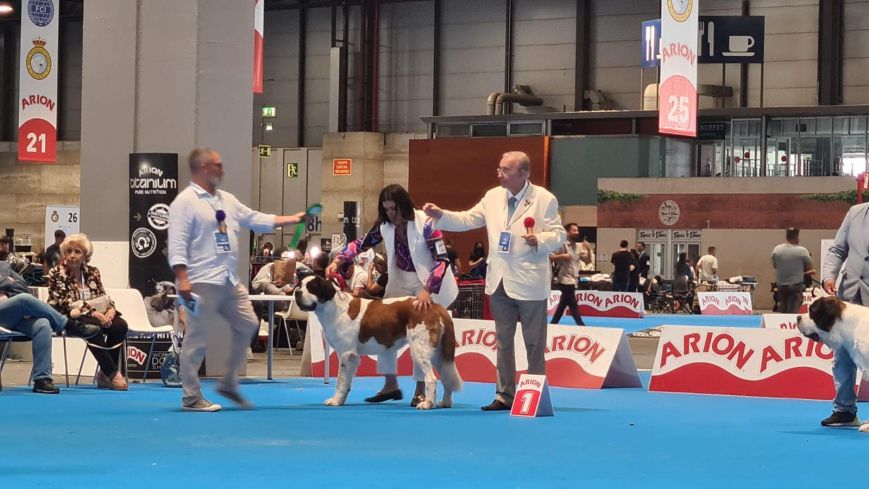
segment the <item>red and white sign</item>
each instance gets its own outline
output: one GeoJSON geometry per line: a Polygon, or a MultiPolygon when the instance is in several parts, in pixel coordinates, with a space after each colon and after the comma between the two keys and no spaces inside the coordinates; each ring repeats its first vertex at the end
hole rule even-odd
{"type": "MultiPolygon", "coordinates": [[[[640,381],[629,345],[622,329],[549,325],[545,357],[547,361],[546,375],[550,385],[558,387],[585,388],[598,389],[604,387],[641,387],[640,381]]],[[[494,321],[486,320],[454,319],[456,339],[456,366],[464,381],[494,383],[496,379],[496,338],[494,321]]],[[[323,375],[325,359],[324,338],[321,326],[314,314],[309,314],[306,346],[310,353],[310,369],[303,368],[303,374],[318,377],[323,375]]],[[[518,326],[514,344],[516,360],[517,376],[527,372],[527,356],[521,331],[518,326]]],[[[376,357],[363,355],[356,373],[360,376],[376,376],[376,357]]],[[[408,349],[404,346],[398,354],[398,375],[412,375],[412,363],[408,349]]],[[[330,355],[330,376],[337,375],[339,361],[334,351],[330,355]]]]}
{"type": "Polygon", "coordinates": [[[254,36],[253,93],[263,93],[264,63],[264,4],[264,0],[255,0],[254,11],[254,36]]]}
{"type": "Polygon", "coordinates": [[[18,160],[25,161],[51,163],[56,161],[57,81],[59,42],[58,30],[60,11],[58,0],[44,0],[37,2],[31,0],[22,2],[19,76],[19,101],[18,160]]]}
{"type": "Polygon", "coordinates": [[[515,397],[511,410],[511,415],[519,417],[535,417],[552,416],[554,415],[548,388],[546,375],[539,375],[523,374],[520,378],[518,383],[515,397]]]}
{"type": "Polygon", "coordinates": [[[752,302],[750,292],[698,292],[698,299],[700,310],[703,315],[752,315],[752,302]]]}
{"type": "Polygon", "coordinates": [[[731,328],[663,326],[652,374],[649,391],[682,392],[767,397],[817,399],[829,400],[833,398],[832,362],[833,352],[827,347],[802,336],[798,331],[767,328],[731,328]]]}
{"type": "Polygon", "coordinates": [[[350,176],[352,168],[352,159],[333,159],[333,176],[350,176]]]}
{"type": "Polygon", "coordinates": [[[697,89],[698,33],[698,0],[661,0],[661,30],[660,53],[661,85],[659,89],[659,133],[693,137],[697,136],[697,89]]]}
{"type": "Polygon", "coordinates": [[[762,314],[762,327],[766,328],[788,330],[797,330],[797,323],[796,319],[799,314],[762,314]]]}
{"type": "MultiPolygon", "coordinates": [[[[644,303],[643,294],[639,293],[593,291],[589,290],[578,290],[575,294],[581,316],[602,317],[644,318],[644,303]]],[[[550,293],[547,306],[548,315],[553,316],[561,297],[561,292],[553,289],[550,293]]]]}

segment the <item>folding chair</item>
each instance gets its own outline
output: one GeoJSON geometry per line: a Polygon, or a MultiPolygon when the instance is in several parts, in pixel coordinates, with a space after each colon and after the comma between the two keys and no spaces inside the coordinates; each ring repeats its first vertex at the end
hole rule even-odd
{"type": "Polygon", "coordinates": [[[2,347],[2,351],[0,351],[0,391],[2,391],[2,374],[3,368],[8,357],[12,342],[19,342],[30,341],[30,338],[20,332],[12,331],[2,327],[0,327],[0,347],[2,347]]]}

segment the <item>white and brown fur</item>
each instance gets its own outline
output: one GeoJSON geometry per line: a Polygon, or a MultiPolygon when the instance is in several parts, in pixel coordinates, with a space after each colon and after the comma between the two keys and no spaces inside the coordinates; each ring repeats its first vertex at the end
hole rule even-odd
{"type": "Polygon", "coordinates": [[[417,409],[430,409],[435,406],[437,379],[434,368],[439,372],[444,391],[442,401],[437,405],[447,408],[452,406],[452,393],[461,390],[463,383],[455,365],[455,334],[452,319],[444,307],[434,304],[425,312],[418,311],[414,306],[415,297],[404,297],[381,300],[359,299],[338,291],[333,283],[321,277],[307,277],[295,292],[295,300],[300,309],[313,312],[321,323],[326,339],[331,347],[336,350],[340,361],[340,367],[335,395],[325,401],[328,406],[344,405],[350,389],[352,378],[360,362],[360,355],[396,355],[400,348],[408,343],[412,360],[424,377],[425,387],[425,400],[417,404],[417,409]]]}
{"type": "MultiPolygon", "coordinates": [[[[858,368],[864,372],[864,377],[869,374],[869,307],[844,302],[833,296],[826,296],[815,300],[810,306],[807,314],[801,314],[797,319],[797,325],[801,334],[813,340],[821,342],[834,351],[844,348],[851,356],[858,368]]],[[[869,419],[858,428],[862,432],[869,432],[869,419]]]]}

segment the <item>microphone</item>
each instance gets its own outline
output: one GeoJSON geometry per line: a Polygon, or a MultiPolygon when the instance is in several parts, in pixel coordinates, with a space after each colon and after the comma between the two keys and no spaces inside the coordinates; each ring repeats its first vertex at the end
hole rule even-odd
{"type": "Polygon", "coordinates": [[[523,222],[526,232],[526,234],[533,234],[534,230],[533,229],[536,222],[534,218],[532,217],[526,217],[523,222]]]}

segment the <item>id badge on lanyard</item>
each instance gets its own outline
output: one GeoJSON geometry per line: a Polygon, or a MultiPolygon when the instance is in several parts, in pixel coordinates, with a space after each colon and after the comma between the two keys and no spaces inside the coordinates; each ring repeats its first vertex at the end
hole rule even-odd
{"type": "Polygon", "coordinates": [[[218,231],[214,233],[215,245],[216,253],[220,254],[231,253],[232,251],[230,242],[229,237],[227,233],[218,231]]]}
{"type": "Polygon", "coordinates": [[[227,228],[225,211],[216,207],[209,200],[209,204],[215,209],[215,215],[218,225],[218,231],[214,233],[215,247],[215,252],[218,254],[232,253],[232,250],[227,228]]]}
{"type": "Polygon", "coordinates": [[[502,231],[500,234],[497,247],[497,253],[509,253],[512,239],[512,233],[509,231],[502,231]]]}

